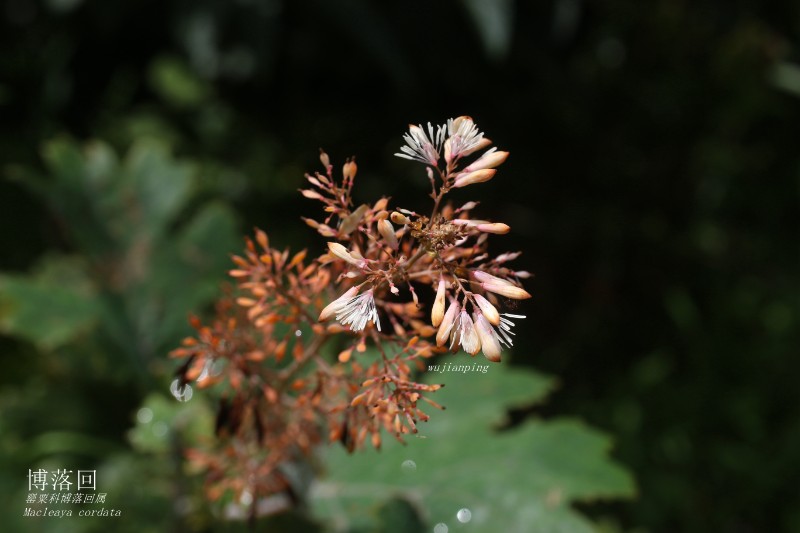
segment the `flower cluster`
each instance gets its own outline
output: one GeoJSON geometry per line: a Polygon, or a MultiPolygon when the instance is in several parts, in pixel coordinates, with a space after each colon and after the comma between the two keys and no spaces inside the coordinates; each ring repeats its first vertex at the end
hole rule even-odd
{"type": "Polygon", "coordinates": [[[247,239],[244,255],[233,257],[237,267],[230,271],[236,290],[218,302],[216,318],[208,326],[193,318],[196,335],[187,339],[171,355],[185,360],[178,371],[179,389],[195,381],[201,388],[213,386],[220,396],[216,425],[217,448],[191,451],[191,459],[209,473],[209,495],[215,499],[227,491],[250,500],[296,490],[286,473],[286,465],[306,461],[314,447],[325,439],[340,442],[353,452],[367,441],[380,448],[383,430],[401,441],[428,418],[419,401],[442,408],[427,396],[441,386],[419,383],[416,376],[425,369],[424,359],[460,349],[474,356],[481,351],[489,361],[500,362],[502,348],[512,346],[514,320],[525,317],[500,311],[508,301],[530,298],[520,283],[530,275],[507,266],[519,252],[490,256],[487,249],[488,236],[505,234],[511,229],[504,223],[472,217],[479,203],[471,201],[457,207],[444,199],[451,190],[490,181],[509,153],[495,149],[469,116],[463,116],[437,126],[411,126],[397,156],[423,164],[431,187],[432,209],[427,216],[401,207],[390,208],[388,197],[369,204],[354,205],[352,192],[358,169],[354,158],[346,161],[338,178],[327,154],[321,151],[322,171],[305,177],[311,187],[301,190],[304,197],[323,203],[324,218],[303,220],[329,242],[324,253],[309,262],[305,250],[294,255],[271,248],[267,234],[257,229],[254,240],[247,239]]]}

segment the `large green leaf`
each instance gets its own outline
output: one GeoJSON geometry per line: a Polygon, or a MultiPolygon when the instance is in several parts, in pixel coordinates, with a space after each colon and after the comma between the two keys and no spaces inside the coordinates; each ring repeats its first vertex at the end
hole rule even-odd
{"type": "Polygon", "coordinates": [[[448,408],[443,412],[432,412],[431,420],[421,428],[422,438],[412,438],[406,447],[393,440],[385,443],[381,452],[367,451],[350,455],[336,446],[327,455],[328,477],[313,488],[311,497],[314,511],[337,531],[370,530],[379,527],[378,505],[391,498],[401,497],[420,506],[430,526],[444,523],[450,530],[521,532],[581,532],[594,530],[592,525],[570,506],[574,502],[585,502],[600,498],[631,497],[635,490],[631,476],[609,458],[610,439],[579,421],[566,419],[530,421],[509,430],[497,431],[497,424],[503,420],[506,407],[540,401],[552,388],[552,380],[525,369],[510,369],[504,365],[491,365],[487,372],[428,374],[430,381],[446,383],[446,387],[435,394],[435,398],[448,408]]]}
{"type": "Polygon", "coordinates": [[[43,157],[49,175],[43,176],[22,167],[11,174],[42,197],[59,217],[65,233],[87,262],[81,283],[63,283],[17,276],[0,278],[0,331],[25,336],[48,349],[72,340],[77,332],[88,330],[90,323],[98,323],[106,337],[139,364],[168,349],[187,331],[186,316],[190,311],[202,308],[217,295],[220,277],[229,265],[229,254],[240,246],[235,215],[228,205],[217,202],[192,205],[200,192],[195,165],[173,157],[165,144],[149,140],[137,141],[121,159],[109,145],[98,141],[81,145],[64,137],[44,144],[43,157]]]}

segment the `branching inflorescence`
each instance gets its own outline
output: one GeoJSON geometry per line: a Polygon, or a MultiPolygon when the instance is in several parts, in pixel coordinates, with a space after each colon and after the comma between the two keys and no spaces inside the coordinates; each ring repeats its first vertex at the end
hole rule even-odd
{"type": "Polygon", "coordinates": [[[340,441],[352,452],[368,440],[379,449],[382,429],[402,441],[404,435],[417,432],[417,423],[429,419],[419,401],[442,408],[427,396],[442,386],[419,383],[414,376],[425,369],[424,360],[440,353],[464,351],[474,356],[481,350],[488,360],[499,363],[503,346],[512,346],[512,320],[525,317],[498,311],[506,299],[519,300],[531,297],[520,285],[530,274],[507,266],[520,252],[490,257],[486,248],[489,235],[508,233],[509,225],[471,217],[478,203],[471,201],[457,208],[442,200],[452,190],[491,180],[509,153],[496,150],[469,117],[461,116],[434,128],[411,125],[397,156],[425,164],[434,206],[429,215],[390,206],[388,198],[355,207],[351,195],[358,167],[352,158],[343,165],[341,179],[336,178],[327,153],[319,155],[325,171],[305,176],[311,186],[300,193],[324,204],[325,220],[303,219],[328,241],[326,253],[308,262],[305,250],[294,255],[271,248],[267,235],[259,229],[247,242],[244,254],[233,258],[237,267],[229,272],[236,285],[235,293],[218,301],[216,319],[207,326],[192,318],[197,333],[171,354],[186,361],[178,370],[179,389],[194,381],[201,389],[214,385],[221,393],[215,428],[219,441],[214,451],[191,450],[190,459],[208,471],[210,498],[220,497],[225,491],[262,497],[293,489],[284,466],[304,460],[322,440],[340,441]],[[426,313],[417,292],[427,287],[434,300],[426,313]],[[324,345],[334,345],[339,357],[325,357],[324,345]]]}

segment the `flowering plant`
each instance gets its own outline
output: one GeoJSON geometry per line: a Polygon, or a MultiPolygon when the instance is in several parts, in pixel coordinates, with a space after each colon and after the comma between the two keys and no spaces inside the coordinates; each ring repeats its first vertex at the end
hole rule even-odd
{"type": "Polygon", "coordinates": [[[217,316],[209,325],[192,318],[197,333],[171,354],[183,360],[172,393],[184,398],[194,381],[201,389],[215,385],[221,393],[215,426],[219,441],[214,451],[190,450],[190,459],[209,472],[207,489],[212,500],[227,491],[261,497],[293,490],[286,466],[308,458],[314,446],[324,440],[341,441],[350,452],[362,446],[368,437],[373,446],[380,449],[382,429],[402,442],[403,436],[417,432],[417,423],[428,419],[419,402],[442,408],[427,396],[442,386],[417,382],[414,373],[424,370],[423,359],[462,349],[474,357],[480,350],[489,361],[500,362],[502,347],[512,346],[512,319],[525,317],[500,312],[505,300],[530,298],[519,282],[530,274],[506,266],[519,252],[489,256],[486,243],[490,234],[506,234],[510,228],[506,224],[471,218],[478,201],[455,207],[443,199],[451,190],[489,181],[509,154],[495,149],[470,118],[463,115],[435,128],[411,125],[397,156],[424,164],[431,187],[432,211],[428,216],[404,208],[391,209],[385,196],[372,205],[353,206],[352,193],[357,171],[355,159],[346,160],[339,179],[326,153],[319,155],[324,171],[305,176],[312,187],[301,191],[305,197],[323,203],[324,220],[303,219],[328,241],[326,253],[308,262],[306,250],[293,255],[271,248],[266,232],[256,230],[254,239],[247,239],[245,254],[232,258],[237,267],[230,272],[237,289],[217,302],[217,316]],[[429,286],[433,303],[427,312],[418,294],[429,286]],[[339,357],[324,357],[323,345],[336,344],[339,357]]]}

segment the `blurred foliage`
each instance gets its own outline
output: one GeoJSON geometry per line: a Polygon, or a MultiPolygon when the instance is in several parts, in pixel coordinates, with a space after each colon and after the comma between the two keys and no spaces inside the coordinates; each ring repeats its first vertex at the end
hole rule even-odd
{"type": "Polygon", "coordinates": [[[58,219],[59,229],[75,247],[74,253],[45,256],[32,275],[5,275],[0,278],[0,330],[24,338],[43,350],[52,350],[76,340],[97,324],[97,344],[117,352],[108,362],[118,367],[120,356],[127,355],[129,366],[124,376],[138,373],[146,380],[153,364],[159,365],[164,353],[187,330],[185,317],[217,296],[221,274],[228,263],[226,253],[233,250],[237,241],[235,218],[229,207],[213,201],[190,207],[190,197],[199,193],[191,166],[173,160],[157,142],[136,144],[121,162],[111,148],[97,141],[83,148],[68,140],[48,142],[43,153],[48,175],[39,175],[17,167],[10,174],[43,199],[58,219]]]}
{"type": "MultiPolygon", "coordinates": [[[[796,67],[800,61],[800,7],[794,2],[652,2],[553,0],[549,2],[325,2],[317,0],[166,1],[3,0],[0,21],[0,166],[19,181],[1,180],[0,329],[4,365],[0,393],[0,486],[4,495],[19,490],[20,472],[58,459],[88,468],[119,456],[121,480],[170,470],[147,455],[130,455],[125,436],[148,391],[167,389],[165,350],[180,334],[186,309],[198,309],[213,295],[230,246],[206,234],[197,221],[196,237],[208,253],[196,269],[193,256],[176,252],[193,220],[205,210],[208,228],[235,212],[244,223],[270,229],[273,240],[300,245],[321,244],[293,222],[308,207],[293,193],[321,143],[337,162],[357,152],[365,199],[386,193],[408,206],[427,184],[392,157],[405,124],[470,113],[511,154],[502,183],[484,185],[481,209],[512,226],[507,248],[523,250],[536,279],[514,362],[558,375],[563,387],[535,411],[541,416],[575,414],[615,435],[615,456],[636,474],[640,498],[631,502],[577,506],[603,522],[603,531],[792,531],[800,529],[800,396],[797,385],[800,306],[798,220],[800,105],[796,67]],[[165,222],[153,229],[102,189],[104,167],[128,176],[125,195],[146,195],[152,183],[132,177],[136,165],[152,165],[172,177],[175,192],[187,171],[192,185],[179,208],[152,204],[165,222]],[[68,137],[102,139],[104,143],[73,143],[68,137]],[[161,274],[136,278],[139,267],[161,274]]],[[[376,513],[415,521],[416,503],[393,500],[376,513]]],[[[16,514],[19,496],[0,498],[3,517],[16,514]]],[[[143,517],[164,511],[164,501],[137,511],[143,517]]]]}
{"type": "MultiPolygon", "coordinates": [[[[182,460],[180,447],[171,446],[169,456],[153,456],[153,446],[140,437],[132,440],[135,455],[126,449],[122,437],[130,422],[130,412],[145,392],[157,388],[166,391],[165,377],[171,366],[164,355],[189,329],[185,322],[189,312],[205,307],[218,294],[221,274],[228,265],[227,254],[237,248],[236,220],[230,208],[220,202],[198,201],[202,193],[196,171],[187,163],[175,160],[160,142],[137,142],[121,161],[109,146],[99,141],[82,146],[63,138],[46,144],[43,153],[45,168],[41,173],[24,166],[10,169],[8,174],[41,198],[55,216],[55,227],[70,249],[44,254],[28,274],[0,274],[0,331],[24,341],[17,351],[30,354],[25,360],[12,362],[0,395],[3,470],[14,474],[3,477],[4,501],[15,531],[42,530],[42,523],[23,519],[17,508],[28,494],[25,482],[28,468],[98,469],[102,490],[110,492],[109,506],[126,507],[136,518],[126,526],[128,531],[163,531],[175,513],[170,512],[182,460]],[[161,516],[155,523],[146,516],[161,516]]],[[[49,525],[60,531],[99,531],[108,528],[102,521],[79,520],[49,525]]],[[[163,405],[153,423],[159,436],[166,438],[176,425],[162,416],[163,405]]]]}

